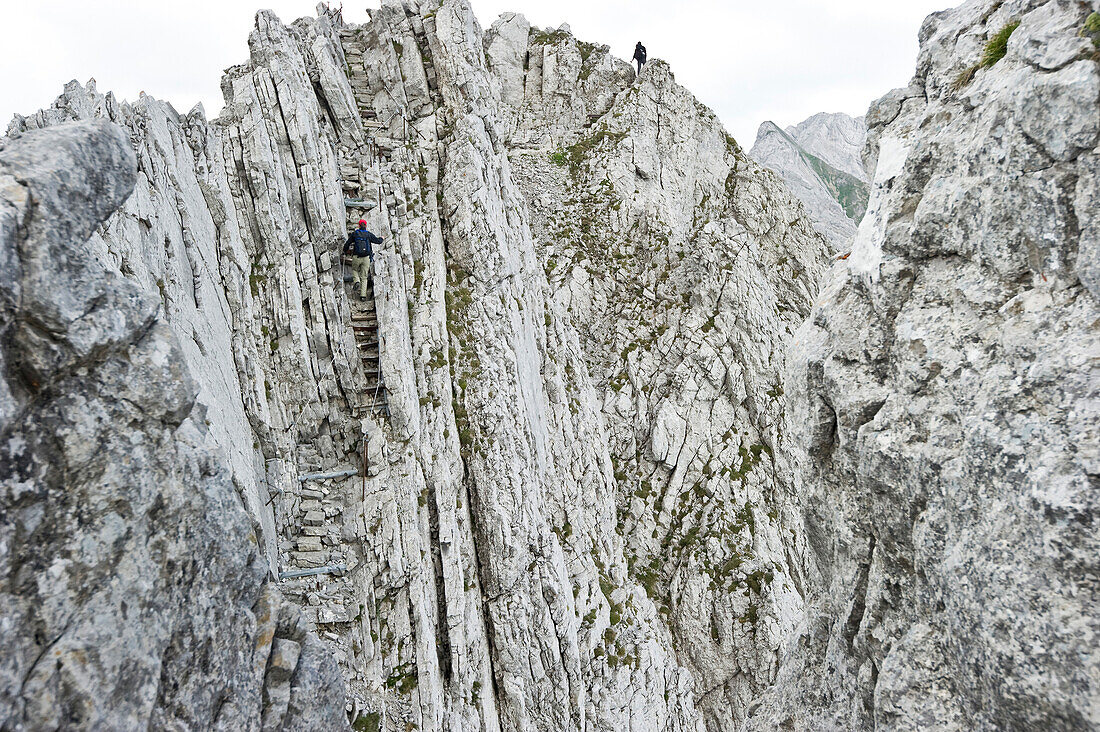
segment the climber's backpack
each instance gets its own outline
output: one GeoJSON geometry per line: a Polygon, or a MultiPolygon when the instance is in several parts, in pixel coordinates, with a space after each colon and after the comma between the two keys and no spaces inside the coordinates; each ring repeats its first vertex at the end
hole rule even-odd
{"type": "Polygon", "coordinates": [[[362,257],[370,256],[373,254],[368,232],[361,230],[357,230],[352,234],[353,244],[353,251],[355,256],[362,257]]]}

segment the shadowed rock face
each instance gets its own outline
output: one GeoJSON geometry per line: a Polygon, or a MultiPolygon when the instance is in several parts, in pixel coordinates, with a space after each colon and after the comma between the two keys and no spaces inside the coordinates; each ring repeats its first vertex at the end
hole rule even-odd
{"type": "Polygon", "coordinates": [[[1100,69],[1093,44],[1080,33],[1089,10],[1076,2],[973,2],[930,17],[921,29],[917,74],[909,87],[892,92],[870,106],[867,158],[875,169],[869,206],[849,259],[828,275],[813,313],[796,333],[785,382],[789,444],[782,452],[798,480],[794,494],[812,552],[804,563],[812,579],[802,632],[790,641],[777,683],[753,715],[752,729],[1094,729],[1100,725],[1098,571],[1100,329],[1097,286],[1097,145],[1100,134],[1100,69]],[[988,67],[976,67],[990,39],[1017,20],[1004,57],[988,67]]]}
{"type": "Polygon", "coordinates": [[[64,125],[5,140],[0,151],[0,346],[0,533],[0,644],[5,650],[0,673],[0,724],[6,729],[88,728],[259,729],[338,729],[343,723],[343,693],[337,667],[289,604],[269,585],[245,509],[218,456],[200,448],[204,413],[195,410],[196,387],[181,356],[176,336],[158,317],[159,303],[100,261],[86,240],[132,192],[137,168],[128,137],[115,125],[99,121],[64,125]],[[293,647],[294,659],[278,662],[293,647]]]}

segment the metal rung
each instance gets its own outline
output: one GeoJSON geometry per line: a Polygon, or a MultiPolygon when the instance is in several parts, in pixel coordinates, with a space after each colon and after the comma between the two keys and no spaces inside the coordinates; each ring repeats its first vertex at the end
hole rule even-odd
{"type": "Polygon", "coordinates": [[[377,205],[374,201],[356,200],[345,198],[344,201],[345,208],[351,208],[353,207],[371,209],[377,205]]]}
{"type": "Polygon", "coordinates": [[[301,484],[311,480],[320,480],[353,476],[359,474],[358,469],[346,469],[346,470],[329,473],[316,473],[300,475],[298,479],[301,484]]]}
{"type": "Polygon", "coordinates": [[[295,570],[279,573],[279,581],[283,580],[323,574],[334,574],[338,576],[343,574],[347,571],[347,567],[343,563],[338,565],[333,565],[312,569],[295,570]]]}

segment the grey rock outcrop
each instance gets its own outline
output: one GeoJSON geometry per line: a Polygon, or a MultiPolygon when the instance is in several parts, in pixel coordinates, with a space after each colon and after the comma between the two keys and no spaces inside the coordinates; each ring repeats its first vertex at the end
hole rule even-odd
{"type": "Polygon", "coordinates": [[[785,382],[788,441],[780,452],[798,481],[792,495],[810,551],[803,559],[809,589],[801,633],[790,639],[776,684],[752,715],[751,729],[1090,730],[1100,727],[1098,561],[1100,418],[1100,312],[1093,270],[1100,248],[1096,230],[1100,71],[1092,43],[1080,33],[1090,9],[1076,2],[981,1],[930,16],[921,29],[917,75],[908,88],[892,92],[871,106],[867,158],[875,170],[868,210],[850,258],[832,271],[810,318],[796,333],[785,382]],[[978,67],[989,40],[1017,22],[1002,59],[978,67]]]}
{"type": "MultiPolygon", "coordinates": [[[[538,84],[540,71],[530,64],[520,116],[530,129],[560,129],[561,136],[532,151],[530,139],[517,140],[510,155],[514,173],[527,199],[532,228],[559,313],[578,329],[587,364],[600,390],[617,490],[617,530],[624,538],[630,574],[655,604],[681,661],[693,674],[703,716],[710,729],[731,729],[775,673],[778,649],[802,603],[783,552],[782,523],[772,499],[783,488],[772,461],[783,352],[775,347],[805,318],[826,258],[826,245],[778,180],[747,157],[714,116],[675,81],[666,62],[651,60],[635,84],[618,91],[615,76],[596,86],[583,66],[571,66],[572,78],[562,75],[567,65],[550,60],[575,109],[592,110],[567,127],[538,84]]],[[[525,52],[530,59],[582,58],[584,44],[566,33],[533,31],[525,52]]],[[[594,69],[613,67],[596,48],[584,60],[594,69]]]]}
{"type": "MultiPolygon", "coordinates": [[[[917,79],[871,106],[865,159],[875,178],[850,259],[827,270],[829,243],[779,177],[752,160],[657,58],[636,74],[606,48],[506,13],[483,33],[465,0],[385,0],[364,26],[349,25],[332,9],[288,25],[261,11],[245,63],[225,72],[226,110],[214,121],[145,96],[130,104],[73,82],[51,108],[15,121],[0,153],[1,309],[0,431],[6,457],[0,556],[4,648],[0,726],[93,727],[328,729],[341,726],[345,698],[358,728],[389,730],[611,730],[1089,728],[1096,725],[1095,572],[1097,237],[1097,71],[1077,3],[973,2],[925,23],[917,79]],[[379,236],[371,300],[350,300],[339,255],[347,224],[362,217],[379,236]],[[1022,21],[996,65],[973,69],[988,39],[1014,18],[1022,21]],[[50,210],[74,212],[83,248],[62,247],[50,210]],[[48,207],[29,204],[37,184],[48,207]]],[[[780,135],[839,174],[861,171],[844,125],[822,115],[780,135]]]]}
{"type": "Polygon", "coordinates": [[[785,183],[806,207],[814,224],[828,239],[835,249],[841,248],[853,235],[866,210],[869,183],[860,158],[868,130],[862,118],[853,118],[847,115],[819,113],[797,125],[783,130],[771,122],[765,122],[760,126],[756,140],[749,155],[760,164],[778,173],[785,183]]]}
{"type": "MultiPolygon", "coordinates": [[[[762,499],[771,484],[757,465],[774,415],[763,402],[736,418],[748,380],[774,392],[781,364],[764,344],[795,326],[808,307],[824,246],[772,175],[752,165],[706,110],[657,62],[641,90],[662,100],[647,105],[627,63],[560,30],[532,31],[520,16],[506,16],[484,37],[466,3],[386,3],[365,27],[347,27],[329,10],[286,27],[265,12],[258,15],[248,64],[228,70],[223,83],[228,106],[219,119],[207,123],[199,109],[183,116],[149,96],[129,105],[74,83],[51,109],[14,121],[13,133],[102,116],[126,127],[141,164],[137,191],[91,240],[110,267],[164,304],[164,320],[187,345],[181,357],[194,373],[210,427],[194,439],[225,453],[273,569],[341,664],[358,720],[386,728],[623,729],[697,730],[737,720],[752,693],[767,683],[794,595],[780,569],[773,592],[770,554],[780,546],[762,499]],[[607,290],[546,278],[554,257],[541,214],[529,214],[527,175],[542,162],[563,174],[546,153],[593,135],[629,145],[600,147],[579,169],[574,191],[587,197],[607,171],[624,198],[623,219],[599,236],[632,230],[635,246],[666,237],[667,287],[651,272],[645,281],[667,300],[664,329],[702,327],[713,335],[686,343],[664,364],[656,340],[639,348],[632,378],[667,381],[660,395],[638,394],[643,430],[635,435],[629,410],[609,406],[610,355],[637,339],[625,331],[586,332],[588,322],[611,316],[599,299],[637,309],[628,273],[607,290]],[[364,310],[347,302],[336,254],[345,221],[362,216],[385,238],[376,255],[375,301],[364,310]],[[728,379],[717,368],[739,331],[729,316],[749,296],[722,262],[736,253],[747,277],[764,277],[754,292],[773,301],[728,379]],[[376,324],[386,409],[373,409],[354,342],[349,311],[376,324]],[[710,483],[720,495],[713,510],[677,496],[699,482],[719,454],[735,465],[710,483]],[[628,451],[631,476],[660,468],[650,500],[626,509],[637,480],[620,478],[628,451]],[[709,411],[729,412],[725,443],[710,448],[709,411]],[[665,108],[692,133],[681,138],[657,121],[665,108]],[[684,301],[693,278],[712,269],[705,294],[684,301]],[[671,451],[676,438],[695,454],[678,469],[671,451]],[[657,443],[659,458],[635,457],[633,444],[657,443]],[[715,406],[692,410],[692,395],[701,387],[715,406]],[[674,541],[679,549],[639,561],[641,554],[674,541]],[[637,524],[669,536],[639,543],[637,524]],[[711,577],[718,565],[729,565],[721,587],[711,577]],[[647,220],[661,208],[671,212],[667,223],[647,220]],[[713,557],[705,549],[729,526],[713,557]],[[367,475],[340,477],[348,464],[367,475]],[[694,325],[675,325],[681,311],[694,325]]],[[[276,643],[268,707],[293,709],[282,668],[298,649],[276,643]]],[[[578,260],[557,270],[614,274],[607,259],[578,260]]]]}
{"type": "Polygon", "coordinates": [[[339,669],[291,605],[270,584],[245,508],[219,456],[205,449],[203,409],[195,409],[197,388],[181,356],[179,341],[159,316],[159,302],[101,260],[102,250],[87,240],[134,190],[137,163],[128,138],[118,127],[99,121],[61,126],[5,140],[0,150],[0,361],[0,533],[0,644],[5,650],[0,679],[0,725],[5,729],[261,729],[339,729],[346,721],[339,669]],[[272,648],[295,647],[298,652],[278,679],[272,648]],[[282,707],[269,701],[282,684],[282,707]]]}
{"type": "Polygon", "coordinates": [[[854,118],[842,113],[818,113],[796,125],[786,128],[785,132],[803,149],[838,170],[867,183],[867,178],[862,159],[862,152],[867,138],[867,126],[863,117],[854,118]]]}

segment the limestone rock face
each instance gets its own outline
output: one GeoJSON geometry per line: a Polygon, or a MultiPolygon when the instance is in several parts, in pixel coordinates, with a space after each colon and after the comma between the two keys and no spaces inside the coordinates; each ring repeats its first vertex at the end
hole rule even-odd
{"type": "MultiPolygon", "coordinates": [[[[12,123],[15,136],[78,119],[107,118],[125,128],[140,165],[134,194],[96,230],[89,244],[106,268],[157,303],[148,317],[175,333],[197,389],[196,445],[222,452],[283,592],[295,600],[345,674],[354,719],[388,729],[721,729],[741,718],[748,700],[774,676],[777,649],[799,607],[767,495],[775,489],[770,446],[782,352],[770,347],[807,313],[825,246],[774,177],[747,159],[714,118],[655,61],[637,86],[629,65],[561,30],[540,32],[518,16],[505,16],[483,35],[467,4],[451,0],[442,5],[386,2],[365,27],[347,26],[329,10],[289,26],[259,13],[247,63],[226,71],[226,110],[213,122],[145,96],[130,105],[74,82],[52,108],[12,123]],[[338,254],[346,223],[362,217],[379,236],[372,302],[348,302],[338,254]],[[554,238],[546,208],[555,201],[557,222],[572,221],[573,242],[554,238]],[[643,333],[645,306],[638,298],[661,298],[660,319],[643,333]],[[622,236],[618,260],[598,251],[601,239],[622,236]],[[594,223],[584,207],[616,203],[615,213],[594,223]],[[638,257],[628,270],[610,266],[624,256],[638,257]],[[630,313],[630,327],[614,324],[619,309],[630,313]],[[627,369],[616,365],[624,348],[634,355],[627,369]]],[[[285,633],[272,642],[262,721],[304,713],[288,668],[313,668],[317,641],[285,633]]]]}
{"type": "Polygon", "coordinates": [[[261,729],[338,729],[345,725],[339,669],[291,604],[270,584],[245,508],[224,463],[206,447],[208,427],[177,337],[158,316],[160,302],[102,260],[103,250],[88,238],[135,190],[136,159],[128,137],[116,126],[98,120],[30,132],[0,145],[0,330],[0,467],[0,642],[5,650],[0,675],[0,725],[7,729],[261,729]],[[302,649],[276,679],[272,646],[292,644],[302,649]],[[282,707],[269,701],[282,681],[282,707]]]}
{"type": "Polygon", "coordinates": [[[344,237],[344,210],[334,143],[362,144],[362,127],[350,93],[329,15],[289,28],[262,11],[250,40],[251,62],[230,69],[222,83],[227,106],[219,120],[207,122],[200,107],[183,116],[169,105],[145,95],[131,105],[72,81],[52,107],[25,118],[17,117],[8,130],[13,133],[77,119],[105,118],[127,129],[139,166],[134,193],[92,237],[92,244],[120,272],[163,302],[163,320],[178,334],[183,355],[199,387],[199,398],[211,427],[203,439],[229,459],[234,481],[244,496],[272,570],[278,571],[277,510],[273,510],[268,493],[290,489],[287,455],[303,450],[315,453],[301,460],[315,470],[337,466],[327,442],[347,438],[349,447],[358,444],[359,429],[346,414],[347,394],[355,392],[356,348],[343,328],[330,334],[324,325],[339,318],[335,283],[340,275],[333,244],[344,237]],[[343,410],[330,406],[334,396],[343,410]]]}
{"type": "Polygon", "coordinates": [[[816,228],[824,234],[836,250],[842,248],[854,233],[866,210],[869,183],[860,158],[868,130],[862,118],[852,118],[848,115],[820,113],[784,130],[770,121],[762,124],[749,155],[760,164],[778,173],[784,182],[806,207],[816,228]]]}
{"type": "MultiPolygon", "coordinates": [[[[558,83],[573,91],[576,106],[604,111],[580,118],[568,130],[543,94],[528,94],[518,115],[533,129],[560,129],[563,136],[532,150],[532,140],[515,141],[510,157],[515,176],[527,199],[535,239],[560,316],[578,329],[590,371],[600,391],[617,489],[617,531],[623,535],[630,574],[655,604],[682,662],[692,671],[700,697],[698,704],[710,729],[729,729],[741,721],[745,707],[775,674],[778,648],[801,609],[801,599],[783,551],[782,520],[772,500],[787,480],[775,472],[772,450],[778,421],[783,342],[805,317],[825,261],[825,243],[775,177],[747,157],[714,116],[675,81],[667,64],[655,59],[632,86],[599,89],[580,66],[558,83]]],[[[571,57],[586,45],[565,33],[530,32],[528,57],[571,57]]],[[[596,49],[585,61],[595,69],[610,65],[596,49]]],[[[538,69],[527,68],[526,89],[534,89],[538,69]]]]}
{"type": "Polygon", "coordinates": [[[522,15],[507,13],[497,19],[484,36],[490,69],[501,82],[504,115],[516,122],[508,128],[511,147],[559,147],[573,141],[579,129],[589,126],[610,109],[617,95],[626,90],[636,77],[630,64],[612,55],[608,46],[581,41],[572,35],[567,26],[556,29],[533,29],[522,15]]]}
{"type": "Polygon", "coordinates": [[[738,729],[1088,728],[1095,725],[1095,627],[1096,295],[1100,279],[1096,238],[1097,72],[1077,3],[976,0],[925,23],[917,79],[873,105],[866,154],[854,159],[849,126],[821,116],[781,134],[838,174],[876,171],[851,258],[828,271],[830,243],[778,175],[754,162],[657,58],[638,76],[607,49],[506,13],[484,32],[465,0],[387,0],[359,27],[326,8],[288,25],[259,12],[247,61],[224,74],[225,110],[213,121],[145,96],[129,104],[74,81],[51,108],[14,121],[0,151],[0,438],[3,451],[0,637],[10,652],[0,668],[0,728],[339,729],[345,703],[358,729],[699,732],[738,729]],[[366,300],[350,287],[340,255],[348,225],[362,218],[379,237],[366,300]],[[995,66],[973,70],[987,40],[1015,17],[1023,21],[995,66]]]}
{"type": "Polygon", "coordinates": [[[778,452],[797,479],[793,500],[810,552],[802,561],[810,582],[800,634],[789,639],[775,686],[752,715],[751,729],[1095,729],[1100,723],[1097,572],[1100,555],[1098,465],[1100,430],[1100,323],[1094,265],[1100,249],[1095,227],[1100,70],[1091,41],[1079,35],[1089,11],[1085,3],[976,1],[928,18],[921,30],[921,49],[914,82],[871,105],[867,158],[874,170],[870,202],[849,260],[832,269],[812,314],[795,335],[784,386],[788,443],[778,452]],[[989,66],[976,67],[990,39],[1015,22],[1004,57],[989,66]]]}
{"type": "Polygon", "coordinates": [[[802,148],[834,168],[866,182],[867,177],[862,160],[862,152],[867,136],[867,126],[863,117],[855,118],[842,113],[817,113],[797,125],[786,128],[786,133],[802,148]]]}

